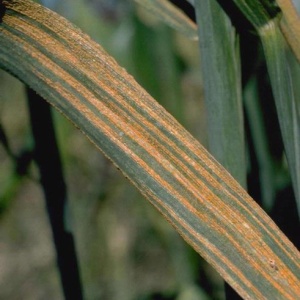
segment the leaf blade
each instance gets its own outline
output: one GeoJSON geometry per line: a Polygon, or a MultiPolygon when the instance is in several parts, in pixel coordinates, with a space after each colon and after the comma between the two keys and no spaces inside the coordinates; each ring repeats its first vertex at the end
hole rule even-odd
{"type": "Polygon", "coordinates": [[[271,220],[224,169],[214,160],[200,144],[196,141],[120,67],[105,53],[101,47],[62,18],[46,9],[30,1],[4,1],[7,11],[0,26],[0,66],[12,72],[36,90],[86,134],[91,141],[116,165],[154,206],[169,220],[185,239],[190,244],[244,297],[261,298],[276,298],[294,299],[300,293],[298,283],[300,278],[299,253],[271,220]]]}
{"type": "MultiPolygon", "coordinates": [[[[287,46],[278,25],[278,20],[273,20],[259,30],[260,35],[264,49],[270,78],[276,106],[287,158],[291,175],[294,190],[298,209],[298,215],[300,215],[300,131],[299,97],[297,99],[297,88],[299,93],[298,83],[291,76],[291,67],[289,64],[287,46]]],[[[300,68],[298,61],[295,58],[295,68],[300,68]]]]}
{"type": "Polygon", "coordinates": [[[197,28],[196,24],[190,19],[179,9],[175,5],[170,2],[166,0],[135,0],[135,2],[142,6],[166,24],[193,40],[198,40],[197,28]]]}
{"type": "Polygon", "coordinates": [[[223,11],[216,1],[204,0],[199,0],[195,2],[196,15],[199,26],[199,40],[201,59],[200,59],[203,76],[204,90],[204,99],[208,122],[208,142],[209,150],[213,155],[231,174],[242,186],[246,187],[246,165],[243,116],[242,107],[240,63],[238,45],[238,39],[235,31],[228,17],[223,11]]]}

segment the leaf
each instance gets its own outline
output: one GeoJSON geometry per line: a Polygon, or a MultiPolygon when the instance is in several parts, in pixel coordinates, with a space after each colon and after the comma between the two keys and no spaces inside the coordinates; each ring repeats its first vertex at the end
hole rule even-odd
{"type": "Polygon", "coordinates": [[[246,166],[243,116],[242,107],[240,62],[238,45],[238,39],[235,31],[228,17],[216,1],[206,0],[196,0],[195,5],[197,20],[199,27],[199,40],[201,59],[201,68],[203,75],[205,108],[207,113],[209,150],[213,155],[230,173],[242,186],[246,187],[246,166]]]}
{"type": "Polygon", "coordinates": [[[180,32],[189,38],[193,40],[197,40],[198,38],[197,31],[197,27],[195,23],[190,19],[179,9],[175,5],[171,3],[167,0],[135,0],[137,3],[146,9],[162,21],[171,27],[180,32]]]}
{"type": "MultiPolygon", "coordinates": [[[[274,97],[286,154],[292,179],[298,210],[298,214],[300,217],[300,129],[299,98],[296,97],[299,95],[299,84],[296,77],[291,77],[291,68],[288,57],[288,48],[279,26],[284,26],[287,35],[291,34],[295,39],[293,49],[296,54],[300,49],[300,44],[297,45],[300,34],[300,29],[295,25],[299,24],[299,16],[295,16],[296,12],[294,7],[290,1],[280,0],[278,2],[283,10],[283,18],[271,2],[260,0],[234,0],[246,17],[250,20],[257,31],[262,41],[263,46],[274,97]]],[[[295,60],[296,68],[300,68],[299,63],[295,60]]]]}
{"type": "Polygon", "coordinates": [[[280,26],[282,31],[298,60],[300,63],[300,17],[294,5],[292,0],[278,0],[274,1],[256,0],[233,0],[253,25],[255,27],[258,29],[262,27],[272,20],[276,18],[280,18],[280,26]]]}
{"type": "Polygon", "coordinates": [[[258,86],[258,79],[254,75],[248,82],[245,87],[244,96],[244,100],[245,110],[248,116],[248,120],[255,151],[257,158],[257,162],[259,166],[259,178],[261,182],[261,186],[263,187],[261,196],[262,200],[263,206],[269,212],[274,203],[275,199],[276,190],[275,177],[276,172],[272,160],[271,154],[269,150],[268,140],[264,122],[263,114],[260,106],[258,86]]]}
{"type": "Polygon", "coordinates": [[[252,24],[255,28],[259,28],[267,23],[279,14],[279,10],[277,6],[276,5],[275,6],[273,1],[267,0],[230,0],[232,1],[236,3],[236,4],[252,24]]]}
{"type": "MultiPolygon", "coordinates": [[[[259,29],[259,33],[263,45],[274,97],[283,140],[292,180],[298,208],[298,214],[300,217],[300,115],[299,82],[297,81],[298,77],[292,76],[291,64],[290,66],[288,48],[286,43],[279,28],[278,21],[277,19],[271,21],[265,26],[259,29]]],[[[298,73],[300,68],[299,62],[295,59],[293,68],[298,69],[298,73]]]]}
{"type": "Polygon", "coordinates": [[[12,73],[34,89],[75,124],[124,174],[176,229],[189,244],[197,251],[246,299],[296,299],[300,293],[300,256],[298,251],[263,211],[236,182],[185,129],[141,88],[101,47],[63,18],[33,2],[25,0],[3,0],[7,11],[0,26],[0,66],[12,73]]]}

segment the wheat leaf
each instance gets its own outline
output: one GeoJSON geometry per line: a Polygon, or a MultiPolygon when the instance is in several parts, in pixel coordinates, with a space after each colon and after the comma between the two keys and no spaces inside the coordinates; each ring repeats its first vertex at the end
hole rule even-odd
{"type": "Polygon", "coordinates": [[[4,0],[6,11],[0,26],[0,66],[12,73],[38,92],[77,126],[125,175],[180,233],[187,242],[191,245],[246,299],[297,299],[300,293],[300,256],[298,251],[270,219],[236,182],[186,130],[140,87],[101,47],[63,18],[35,3],[28,0],[4,0]]]}

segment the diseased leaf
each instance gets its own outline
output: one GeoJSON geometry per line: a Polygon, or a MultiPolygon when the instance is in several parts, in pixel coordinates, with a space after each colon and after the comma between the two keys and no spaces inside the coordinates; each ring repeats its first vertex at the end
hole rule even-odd
{"type": "Polygon", "coordinates": [[[38,92],[77,126],[124,174],[178,231],[187,242],[200,254],[246,299],[297,299],[300,293],[300,256],[298,251],[263,211],[236,182],[187,131],[135,82],[100,46],[60,16],[28,0],[5,0],[6,13],[0,26],[0,66],[12,73],[38,92]]]}

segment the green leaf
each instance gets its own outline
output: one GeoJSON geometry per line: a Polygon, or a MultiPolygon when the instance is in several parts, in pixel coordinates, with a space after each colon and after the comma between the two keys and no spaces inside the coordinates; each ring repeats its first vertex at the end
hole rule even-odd
{"type": "Polygon", "coordinates": [[[276,178],[275,173],[275,168],[272,162],[271,154],[269,149],[268,140],[263,117],[259,99],[258,88],[258,81],[256,77],[252,77],[247,84],[245,88],[244,95],[244,100],[245,110],[248,116],[249,125],[257,158],[257,162],[259,166],[259,178],[261,182],[262,190],[262,203],[264,208],[268,211],[272,208],[275,198],[276,186],[275,182],[276,178]]]}
{"type": "MultiPolygon", "coordinates": [[[[296,77],[291,77],[291,66],[288,57],[292,54],[288,54],[288,46],[282,34],[281,29],[282,29],[299,61],[300,47],[300,19],[295,8],[290,0],[277,0],[282,10],[283,17],[272,1],[258,0],[234,0],[244,14],[252,23],[257,30],[262,41],[263,45],[273,92],[276,104],[279,121],[285,149],[291,175],[298,208],[298,215],[300,215],[300,130],[299,97],[299,84],[296,77]]],[[[299,62],[294,60],[295,67],[300,69],[299,62]]]]}
{"type": "Polygon", "coordinates": [[[236,4],[248,19],[253,25],[255,28],[259,28],[267,23],[279,14],[279,10],[276,4],[273,0],[233,0],[236,4]]]}
{"type": "Polygon", "coordinates": [[[178,231],[187,242],[191,245],[246,299],[297,299],[300,293],[300,256],[298,251],[263,211],[236,182],[187,131],[135,82],[102,48],[64,19],[56,14],[31,1],[21,0],[5,0],[6,12],[0,27],[0,66],[9,71],[33,88],[75,124],[123,173],[178,231]]]}
{"type": "Polygon", "coordinates": [[[291,175],[298,208],[298,213],[300,216],[300,110],[299,87],[298,76],[291,76],[293,75],[299,74],[300,65],[296,59],[291,63],[287,45],[279,28],[278,21],[275,19],[259,29],[259,34],[263,44],[266,59],[273,92],[277,109],[278,116],[288,162],[291,175]]]}
{"type": "Polygon", "coordinates": [[[280,19],[280,27],[286,39],[291,47],[299,62],[300,62],[300,17],[292,0],[237,0],[233,0],[236,4],[253,25],[255,27],[258,29],[262,27],[266,24],[273,19],[278,18],[280,19]]]}
{"type": "Polygon", "coordinates": [[[208,122],[208,132],[209,150],[213,155],[231,174],[242,186],[246,187],[246,165],[245,152],[244,129],[242,106],[241,87],[240,61],[237,35],[229,19],[216,1],[206,0],[196,0],[195,3],[199,34],[199,39],[201,59],[201,69],[203,74],[204,92],[204,96],[208,122]]]}
{"type": "Polygon", "coordinates": [[[193,40],[197,40],[198,38],[197,31],[197,27],[195,23],[190,19],[179,9],[174,5],[167,0],[135,0],[138,4],[145,8],[154,15],[162,21],[171,27],[177,30],[186,36],[193,40]]]}

